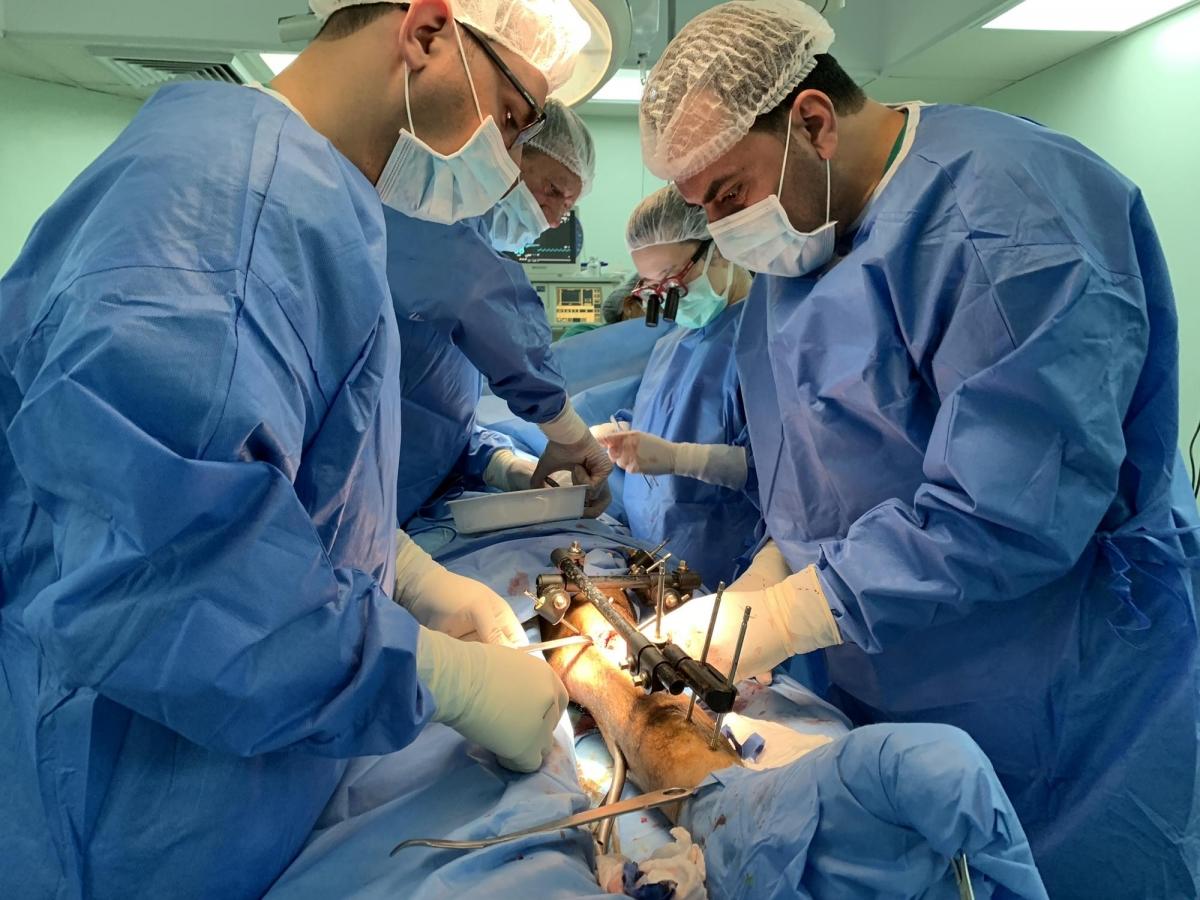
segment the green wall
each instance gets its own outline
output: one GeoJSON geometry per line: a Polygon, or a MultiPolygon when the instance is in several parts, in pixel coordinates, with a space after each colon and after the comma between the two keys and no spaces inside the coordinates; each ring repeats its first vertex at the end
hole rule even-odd
{"type": "Polygon", "coordinates": [[[1034,119],[1073,136],[1100,154],[1142,187],[1162,241],[1174,285],[1181,327],[1181,445],[1186,446],[1200,418],[1200,179],[1200,7],[1191,7],[1152,25],[1073,58],[984,99],[981,104],[1034,119]]]}
{"type": "Polygon", "coordinates": [[[666,184],[645,171],[642,161],[637,118],[631,111],[619,117],[588,115],[586,108],[582,113],[596,144],[597,163],[595,183],[591,193],[579,203],[578,208],[584,228],[584,257],[595,256],[610,263],[610,271],[632,271],[632,265],[625,243],[625,225],[633,209],[642,198],[666,184]]]}
{"type": "Polygon", "coordinates": [[[140,102],[80,89],[0,74],[0,274],[5,273],[17,256],[36,220],[70,183],[112,141],[136,113],[140,102]]]}

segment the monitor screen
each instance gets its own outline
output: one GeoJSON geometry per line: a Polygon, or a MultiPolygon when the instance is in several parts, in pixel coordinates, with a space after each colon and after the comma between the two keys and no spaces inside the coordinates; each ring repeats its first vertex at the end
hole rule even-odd
{"type": "Polygon", "coordinates": [[[541,235],[538,240],[526,247],[522,253],[514,255],[520,263],[576,263],[580,254],[582,242],[582,229],[575,211],[571,211],[561,223],[541,235]]]}

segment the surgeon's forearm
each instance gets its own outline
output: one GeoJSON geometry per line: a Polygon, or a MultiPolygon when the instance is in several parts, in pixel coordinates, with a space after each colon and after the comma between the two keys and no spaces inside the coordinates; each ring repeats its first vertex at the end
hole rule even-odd
{"type": "Polygon", "coordinates": [[[728,445],[681,443],[675,446],[675,474],[735,490],[742,490],[747,483],[748,471],[747,453],[744,447],[728,445]]]}
{"type": "Polygon", "coordinates": [[[688,700],[661,692],[649,695],[633,685],[627,672],[618,669],[616,648],[624,649],[624,642],[613,636],[611,627],[589,603],[577,603],[567,619],[596,642],[596,646],[564,648],[550,653],[550,663],[564,683],[572,700],[589,710],[601,731],[615,742],[626,758],[632,778],[645,792],[675,786],[696,786],[714,771],[740,763],[723,740],[715,751],[709,748],[713,724],[711,717],[697,707],[691,723],[685,722],[688,700]]]}

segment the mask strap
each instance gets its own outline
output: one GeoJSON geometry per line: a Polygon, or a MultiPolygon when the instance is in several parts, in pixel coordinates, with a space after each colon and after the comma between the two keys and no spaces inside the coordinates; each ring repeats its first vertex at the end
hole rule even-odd
{"type": "Polygon", "coordinates": [[[831,209],[831,159],[826,159],[827,169],[827,198],[826,224],[830,223],[831,209]]]}
{"type": "Polygon", "coordinates": [[[790,147],[791,127],[790,118],[789,118],[783,161],[783,165],[777,190],[776,196],[781,199],[782,191],[790,147]]]}
{"type": "Polygon", "coordinates": [[[408,121],[409,131],[415,137],[415,130],[411,113],[410,88],[409,81],[410,71],[405,61],[405,82],[404,86],[405,96],[406,113],[408,121]]]}
{"type": "Polygon", "coordinates": [[[469,85],[471,89],[475,106],[481,125],[484,120],[479,102],[477,93],[466,57],[461,35],[461,31],[456,20],[452,19],[461,59],[463,61],[469,85]]]}
{"type": "MultiPolygon", "coordinates": [[[[709,251],[706,256],[702,276],[706,278],[710,287],[713,287],[711,276],[711,259],[716,249],[715,241],[710,243],[709,251]]],[[[733,278],[733,265],[727,262],[726,277],[726,283],[724,289],[717,295],[722,299],[728,301],[728,296],[731,290],[733,278]]]]}

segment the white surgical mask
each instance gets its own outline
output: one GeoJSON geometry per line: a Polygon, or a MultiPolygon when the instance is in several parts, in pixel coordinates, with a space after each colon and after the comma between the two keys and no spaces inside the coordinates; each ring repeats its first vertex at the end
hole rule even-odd
{"type": "Polygon", "coordinates": [[[549,222],[536,199],[526,184],[522,181],[496,205],[491,226],[491,244],[497,251],[519,253],[551,227],[549,222]]]}
{"type": "Polygon", "coordinates": [[[690,329],[699,329],[710,323],[726,308],[728,301],[727,297],[733,278],[730,270],[725,291],[718,293],[713,287],[711,281],[711,260],[715,247],[710,245],[705,261],[704,272],[687,287],[687,294],[680,299],[675,321],[678,326],[690,329]]]}
{"type": "Polygon", "coordinates": [[[776,193],[730,216],[709,225],[710,233],[725,259],[754,272],[789,277],[805,275],[825,265],[834,255],[837,222],[830,221],[831,183],[830,163],[827,159],[826,224],[811,233],[800,232],[793,227],[780,201],[790,144],[791,130],[789,126],[785,145],[784,160],[778,189],[776,193]]]}
{"type": "Polygon", "coordinates": [[[437,152],[416,136],[411,114],[409,91],[409,71],[405,71],[405,96],[409,130],[402,131],[376,185],[383,203],[403,214],[419,219],[448,224],[482,215],[496,205],[520,175],[519,168],[509,155],[502,136],[491,116],[484,120],[462,44],[461,34],[455,22],[455,33],[480,123],[472,137],[455,153],[446,155],[437,152]]]}

